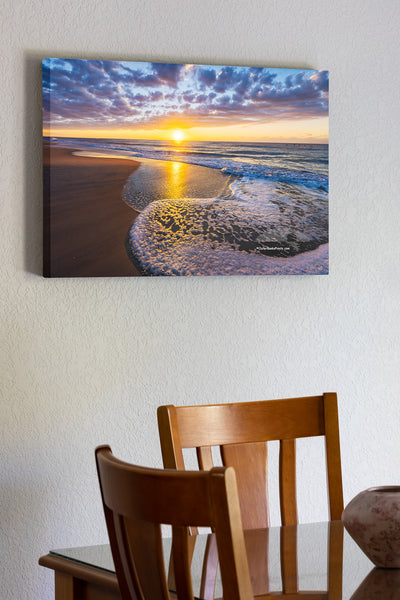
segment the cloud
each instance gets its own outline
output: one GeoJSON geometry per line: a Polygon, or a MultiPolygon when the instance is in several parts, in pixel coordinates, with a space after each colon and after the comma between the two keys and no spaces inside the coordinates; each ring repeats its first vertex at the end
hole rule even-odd
{"type": "Polygon", "coordinates": [[[177,119],[190,125],[215,125],[228,122],[267,122],[280,119],[316,118],[327,115],[329,79],[327,71],[294,71],[285,75],[278,70],[258,68],[203,66],[191,66],[162,63],[132,63],[126,62],[49,59],[43,62],[43,111],[45,124],[87,128],[89,125],[101,127],[106,126],[111,122],[123,128],[126,118],[130,126],[136,123],[142,127],[153,127],[177,119]]]}
{"type": "Polygon", "coordinates": [[[157,63],[151,63],[153,70],[159,81],[163,83],[172,87],[176,86],[181,76],[184,65],[177,64],[157,63]]]}
{"type": "Polygon", "coordinates": [[[283,83],[276,85],[256,85],[249,93],[248,97],[251,102],[259,106],[259,108],[274,115],[278,106],[280,107],[280,114],[288,116],[292,115],[299,119],[300,116],[309,117],[314,117],[326,115],[328,111],[328,98],[326,92],[328,88],[328,71],[322,71],[311,75],[303,71],[293,75],[287,76],[283,83]]]}
{"type": "Polygon", "coordinates": [[[328,92],[329,90],[329,72],[327,71],[320,71],[311,77],[311,79],[318,88],[320,90],[324,92],[328,92]]]}
{"type": "Polygon", "coordinates": [[[213,86],[216,80],[216,73],[214,69],[210,68],[206,68],[200,67],[197,71],[197,79],[200,83],[202,88],[213,86]]]}

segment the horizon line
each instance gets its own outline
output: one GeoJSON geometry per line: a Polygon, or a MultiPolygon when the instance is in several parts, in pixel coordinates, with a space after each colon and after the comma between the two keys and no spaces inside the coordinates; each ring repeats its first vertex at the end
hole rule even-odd
{"type": "Polygon", "coordinates": [[[275,144],[279,143],[286,144],[296,144],[329,145],[329,139],[326,141],[314,141],[300,140],[296,141],[278,140],[264,140],[260,139],[248,140],[231,139],[221,140],[204,139],[192,140],[189,139],[178,142],[165,138],[144,138],[126,137],[94,136],[64,135],[53,135],[43,132],[42,138],[55,139],[68,139],[109,140],[132,141],[136,140],[139,141],[146,141],[150,142],[155,141],[168,142],[178,147],[186,143],[200,142],[211,143],[235,143],[250,144],[255,143],[268,144],[266,143],[275,144]]]}

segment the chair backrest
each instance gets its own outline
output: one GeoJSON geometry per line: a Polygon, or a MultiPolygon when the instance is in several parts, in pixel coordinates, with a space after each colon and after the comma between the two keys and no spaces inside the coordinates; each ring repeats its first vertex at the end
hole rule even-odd
{"type": "Polygon", "coordinates": [[[243,528],[248,529],[269,526],[269,515],[267,481],[267,441],[276,440],[280,441],[279,478],[281,521],[283,525],[298,524],[296,492],[296,458],[295,439],[323,435],[325,440],[330,520],[337,520],[341,518],[343,503],[337,400],[335,392],[317,396],[265,401],[196,406],[159,406],[158,411],[158,423],[164,467],[185,470],[183,448],[196,448],[199,468],[207,470],[213,467],[212,446],[220,446],[223,465],[235,467],[241,509],[243,528]]]}
{"type": "Polygon", "coordinates": [[[172,525],[172,547],[177,595],[179,600],[193,600],[188,543],[188,529],[190,525],[212,527],[216,535],[224,596],[232,600],[253,600],[252,591],[246,553],[234,470],[230,468],[215,468],[208,472],[194,471],[181,472],[141,467],[125,463],[114,457],[109,446],[101,446],[96,449],[96,462],[109,538],[122,598],[126,600],[169,600],[162,548],[161,524],[172,525]]]}

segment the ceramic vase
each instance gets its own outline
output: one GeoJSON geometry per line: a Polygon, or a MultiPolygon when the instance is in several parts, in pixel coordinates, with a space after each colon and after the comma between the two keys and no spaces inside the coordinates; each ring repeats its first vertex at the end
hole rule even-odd
{"type": "Polygon", "coordinates": [[[394,568],[400,568],[400,486],[387,486],[367,489],[356,496],[346,507],[342,515],[343,524],[348,532],[367,556],[377,567],[394,568]]]}

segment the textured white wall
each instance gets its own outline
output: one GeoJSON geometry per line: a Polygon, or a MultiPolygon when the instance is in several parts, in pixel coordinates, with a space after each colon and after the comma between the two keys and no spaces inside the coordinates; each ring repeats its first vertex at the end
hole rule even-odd
{"type": "MultiPolygon", "coordinates": [[[[399,347],[399,191],[400,187],[399,58],[398,30],[400,11],[399,0],[246,0],[84,0],[16,0],[12,3],[2,1],[0,22],[1,208],[1,384],[0,511],[1,554],[0,597],[4,600],[50,600],[53,596],[52,573],[37,566],[37,559],[51,548],[105,542],[106,536],[94,469],[93,448],[107,441],[120,456],[151,465],[161,465],[156,424],[156,407],[162,403],[203,403],[250,400],[337,391],[339,395],[345,502],[360,490],[375,484],[399,483],[399,347]],[[45,280],[41,276],[41,115],[40,60],[46,56],[169,61],[262,66],[322,68],[330,70],[330,275],[319,277],[269,277],[45,280]]],[[[301,494],[304,521],[323,518],[326,513],[313,511],[310,504],[320,480],[320,468],[308,471],[300,459],[302,471],[309,474],[310,489],[301,494]]],[[[303,452],[318,455],[312,443],[303,452]]]]}

